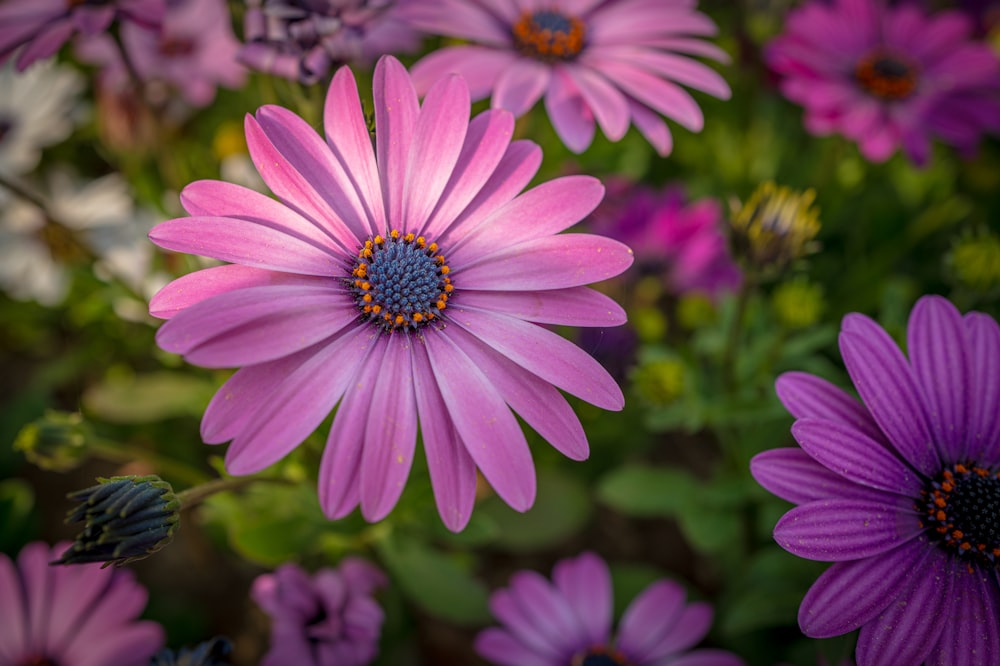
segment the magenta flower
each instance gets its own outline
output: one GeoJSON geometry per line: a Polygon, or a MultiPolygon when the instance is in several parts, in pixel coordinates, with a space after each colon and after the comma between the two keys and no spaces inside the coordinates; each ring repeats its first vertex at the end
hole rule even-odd
{"type": "Polygon", "coordinates": [[[584,234],[559,234],[592,211],[604,193],[599,181],[585,176],[562,177],[519,194],[540,167],[541,150],[529,141],[511,141],[514,120],[506,110],[488,110],[469,121],[469,91],[460,76],[446,77],[430,90],[421,108],[407,72],[395,58],[383,57],[374,70],[375,153],[351,71],[344,67],[334,76],[325,105],[326,142],[288,109],[267,105],[246,120],[247,143],[258,171],[280,202],[242,187],[216,181],[194,182],[183,191],[181,201],[192,217],[166,221],[149,234],[160,247],[234,262],[184,276],[164,288],[150,304],[152,314],[170,319],[156,335],[160,346],[206,367],[244,366],[219,390],[202,419],[202,437],[209,444],[233,440],[225,459],[232,474],[253,474],[282,458],[312,432],[339,402],[320,469],[320,501],[327,515],[339,519],[359,504],[366,520],[379,521],[395,506],[410,470],[419,425],[439,512],[448,528],[461,530],[472,512],[478,467],[499,495],[516,510],[529,509],[535,497],[535,474],[527,443],[512,410],[564,454],[576,460],[587,458],[589,448],[581,425],[558,388],[605,409],[621,409],[623,394],[608,373],[583,351],[539,324],[613,326],[626,321],[618,304],[583,285],[617,275],[633,263],[630,249],[615,240],[584,234]]]}
{"type": "Polygon", "coordinates": [[[914,164],[927,163],[932,135],[968,154],[974,150],[982,132],[1000,130],[1000,61],[987,45],[969,40],[973,24],[962,12],[950,11],[929,16],[913,4],[903,3],[892,7],[876,0],[836,0],[832,3],[813,1],[789,13],[785,32],[770,44],[764,54],[770,67],[783,76],[781,86],[786,98],[805,106],[805,126],[810,133],[820,135],[839,133],[858,143],[861,152],[869,161],[880,162],[889,158],[900,146],[914,164]]]}
{"type": "Polygon", "coordinates": [[[311,576],[295,564],[284,564],[273,573],[260,576],[253,583],[251,597],[272,619],[271,648],[261,661],[261,666],[322,666],[334,664],[338,666],[366,666],[377,656],[384,613],[373,597],[374,592],[388,583],[384,575],[378,568],[363,560],[349,557],[344,559],[337,569],[323,568],[311,576]]]}
{"type": "Polygon", "coordinates": [[[239,54],[240,60],[250,68],[308,84],[315,83],[326,76],[331,68],[349,63],[369,63],[384,54],[412,51],[419,47],[421,37],[415,30],[399,18],[395,0],[247,0],[248,7],[244,19],[244,44],[239,54]]]}
{"type": "Polygon", "coordinates": [[[701,293],[714,297],[723,292],[737,289],[741,281],[741,272],[729,253],[727,239],[723,231],[723,213],[721,204],[716,200],[707,198],[688,203],[681,186],[677,185],[658,191],[622,182],[595,213],[593,228],[599,233],[618,239],[635,249],[637,265],[643,272],[662,275],[667,289],[673,294],[701,293]]]}
{"type": "Polygon", "coordinates": [[[498,590],[490,598],[490,610],[503,626],[485,629],[476,637],[475,648],[480,655],[495,664],[508,666],[739,666],[743,661],[729,652],[711,649],[689,650],[708,634],[713,614],[710,605],[701,601],[685,604],[686,594],[681,585],[669,580],[661,580],[650,585],[627,607],[612,639],[613,602],[611,577],[606,563],[592,552],[562,560],[555,565],[551,583],[535,571],[521,571],[512,575],[509,588],[498,590]]]}
{"type": "Polygon", "coordinates": [[[13,666],[56,664],[63,666],[146,666],[150,658],[164,644],[164,632],[157,623],[137,620],[146,603],[147,593],[128,570],[112,568],[102,569],[99,563],[52,567],[49,563],[59,558],[70,544],[64,543],[51,548],[41,542],[33,542],[22,548],[16,563],[0,552],[0,663],[13,666]]]}
{"type": "Polygon", "coordinates": [[[153,28],[159,25],[164,15],[166,0],[4,0],[0,10],[0,64],[4,63],[18,48],[25,46],[16,59],[16,68],[22,71],[34,62],[54,55],[74,34],[95,35],[105,32],[117,16],[126,26],[134,22],[147,28],[153,28]]]}
{"type": "Polygon", "coordinates": [[[414,83],[422,92],[444,73],[460,73],[468,80],[474,101],[492,95],[492,105],[523,116],[544,94],[549,119],[565,144],[576,153],[586,150],[593,140],[596,122],[611,141],[621,140],[632,122],[662,156],[672,149],[672,137],[662,115],[697,133],[703,126],[703,114],[694,99],[678,83],[728,100],[731,89],[718,73],[686,55],[698,55],[725,62],[729,59],[721,49],[697,37],[715,35],[716,27],[709,18],[693,9],[694,2],[679,0],[555,0],[543,3],[535,0],[419,0],[406,5],[406,15],[418,29],[474,42],[433,52],[413,67],[414,83]]]}
{"type": "Polygon", "coordinates": [[[798,505],[775,526],[775,539],[784,549],[806,559],[835,562],[808,591],[799,610],[799,625],[809,637],[829,637],[860,629],[856,655],[859,666],[930,663],[989,666],[1000,656],[1000,372],[1000,328],[991,317],[976,311],[963,316],[942,297],[930,296],[919,299],[910,316],[907,334],[908,360],[885,331],[866,316],[851,313],[843,320],[839,348],[862,403],[820,378],[799,372],[781,375],[775,388],[785,407],[797,418],[791,430],[801,449],[776,449],[757,455],[750,464],[753,475],[767,490],[798,505]]]}

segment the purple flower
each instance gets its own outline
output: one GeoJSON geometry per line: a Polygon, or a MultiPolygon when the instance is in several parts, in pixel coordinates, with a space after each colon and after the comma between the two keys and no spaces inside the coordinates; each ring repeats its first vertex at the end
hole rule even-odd
{"type": "Polygon", "coordinates": [[[535,497],[535,473],[527,441],[511,409],[562,453],[579,461],[589,455],[581,423],[557,388],[605,409],[622,409],[623,394],[608,373],[584,351],[539,324],[606,326],[623,324],[626,314],[613,300],[583,285],[617,275],[632,263],[632,252],[618,241],[586,234],[559,234],[595,209],[605,190],[596,179],[584,176],[562,177],[520,194],[540,166],[541,150],[529,141],[512,141],[513,117],[504,110],[489,110],[470,120],[469,92],[461,77],[449,76],[430,89],[421,108],[406,70],[388,55],[379,61],[374,73],[375,152],[350,69],[341,68],[333,78],[325,106],[326,142],[300,118],[282,107],[266,106],[245,120],[248,146],[257,169],[279,201],[239,186],[216,181],[193,182],[180,196],[190,216],[161,223],[149,235],[160,247],[234,262],[184,276],[162,289],[149,306],[153,315],[170,319],[156,335],[161,347],[205,367],[244,366],[215,394],[202,421],[202,437],[209,444],[233,440],[225,459],[232,474],[252,474],[281,459],[313,431],[339,402],[319,472],[320,501],[328,517],[341,518],[359,505],[367,521],[383,519],[399,499],[413,460],[418,420],[440,516],[451,530],[463,529],[474,506],[477,467],[504,501],[523,512],[535,497]]]}
{"type": "Polygon", "coordinates": [[[799,625],[811,637],[830,637],[859,629],[857,659],[859,666],[929,663],[989,666],[1000,656],[1000,329],[991,317],[974,311],[963,316],[941,296],[921,297],[910,315],[907,333],[908,360],[885,331],[865,315],[848,314],[843,321],[839,348],[862,403],[822,379],[803,373],[788,373],[777,379],[776,392],[796,420],[791,431],[802,449],[776,449],[757,455],[750,464],[753,475],[769,491],[798,505],[775,526],[775,539],[784,549],[807,559],[835,562],[808,591],[799,610],[799,625]]]}
{"type": "Polygon", "coordinates": [[[248,6],[244,21],[244,44],[239,54],[240,61],[256,70],[309,84],[315,83],[327,75],[331,67],[349,63],[370,63],[383,54],[412,51],[419,47],[419,34],[398,17],[398,8],[393,0],[247,0],[248,6]]]}
{"type": "MultiPolygon", "coordinates": [[[[147,92],[154,101],[165,103],[176,89],[191,106],[204,107],[214,101],[217,85],[238,89],[244,84],[247,72],[236,60],[239,45],[232,31],[230,14],[224,0],[170,0],[161,28],[150,30],[131,23],[122,26],[121,36],[125,51],[137,76],[149,86],[147,92]]],[[[80,41],[76,50],[81,59],[104,67],[102,83],[113,89],[124,90],[131,84],[128,70],[118,47],[108,35],[100,35],[80,41]]]]}
{"type": "Polygon", "coordinates": [[[858,143],[861,152],[869,161],[880,162],[889,158],[899,146],[916,165],[928,162],[932,135],[968,154],[974,150],[982,132],[1000,130],[1000,61],[987,45],[970,41],[971,21],[962,12],[950,11],[929,16],[911,3],[889,6],[874,0],[836,0],[832,3],[813,1],[788,14],[785,33],[768,45],[765,56],[769,66],[784,77],[781,84],[784,96],[804,106],[806,130],[817,135],[839,133],[858,143]]]}
{"type": "Polygon", "coordinates": [[[116,17],[121,18],[126,26],[135,23],[151,29],[158,26],[164,15],[165,0],[4,0],[0,10],[0,64],[4,63],[19,48],[24,46],[16,61],[17,70],[22,71],[34,62],[52,56],[75,34],[94,35],[104,32],[116,17]]]}
{"type": "Polygon", "coordinates": [[[58,664],[62,666],[145,666],[164,641],[164,632],[157,623],[137,620],[146,603],[147,593],[128,570],[101,567],[98,563],[53,567],[48,563],[59,558],[70,544],[64,543],[51,548],[41,542],[32,542],[22,549],[15,563],[0,552],[0,663],[13,666],[26,666],[36,664],[58,664]]]}
{"type": "Polygon", "coordinates": [[[729,254],[727,238],[723,232],[723,215],[721,203],[713,199],[702,199],[689,203],[680,185],[671,186],[659,191],[644,187],[622,184],[595,213],[593,226],[598,232],[620,240],[635,249],[637,265],[644,271],[662,275],[668,290],[677,295],[696,292],[712,296],[738,288],[741,281],[741,272],[729,254]]]}
{"type": "Polygon", "coordinates": [[[363,666],[370,663],[378,653],[378,644],[385,613],[372,597],[375,590],[387,584],[384,573],[363,559],[344,558],[337,569],[325,568],[319,570],[312,576],[293,563],[282,565],[272,574],[262,575],[255,580],[251,592],[252,599],[272,618],[271,648],[261,662],[261,666],[323,666],[329,664],[340,666],[363,666]]]}
{"type": "Polygon", "coordinates": [[[492,95],[492,107],[509,109],[518,117],[527,112],[544,93],[548,116],[563,142],[576,153],[586,150],[593,140],[596,122],[611,141],[621,140],[632,122],[661,155],[667,155],[673,146],[670,132],[661,114],[694,132],[702,130],[703,114],[694,99],[678,83],[723,99],[730,98],[729,85],[714,70],[686,56],[697,55],[725,62],[729,59],[721,49],[697,37],[715,35],[716,27],[709,18],[693,9],[695,2],[676,0],[557,0],[542,3],[535,0],[416,0],[406,5],[406,16],[421,30],[468,40],[474,44],[444,48],[425,57],[412,68],[415,85],[422,92],[444,73],[455,72],[466,77],[474,100],[492,95]]]}
{"type": "Polygon", "coordinates": [[[661,580],[652,584],[630,603],[619,623],[616,635],[612,638],[613,599],[610,573],[604,561],[592,553],[585,553],[575,558],[563,559],[554,566],[551,583],[535,571],[521,571],[512,575],[509,588],[496,591],[490,598],[490,610],[503,626],[484,630],[476,638],[477,653],[495,664],[506,666],[737,666],[743,661],[729,652],[711,649],[688,650],[704,638],[712,622],[712,608],[705,602],[685,603],[686,594],[682,586],[670,580],[661,580]]]}

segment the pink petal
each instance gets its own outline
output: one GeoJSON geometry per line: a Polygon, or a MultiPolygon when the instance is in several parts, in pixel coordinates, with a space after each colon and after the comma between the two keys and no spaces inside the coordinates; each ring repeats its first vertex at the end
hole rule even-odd
{"type": "Polygon", "coordinates": [[[586,67],[566,66],[562,69],[573,81],[583,100],[609,140],[615,142],[624,137],[629,128],[630,117],[628,100],[617,88],[600,74],[586,67]]]}
{"type": "Polygon", "coordinates": [[[566,598],[561,595],[560,591],[541,575],[534,571],[522,570],[512,575],[509,588],[523,610],[541,631],[566,643],[578,645],[587,640],[587,629],[577,621],[576,616],[566,598]]]}
{"type": "Polygon", "coordinates": [[[580,153],[587,149],[592,142],[595,133],[594,114],[587,104],[580,90],[563,68],[559,67],[552,72],[551,81],[545,100],[546,109],[553,126],[563,143],[573,152],[580,153]]]}
{"type": "Polygon", "coordinates": [[[527,58],[517,58],[508,64],[498,75],[494,87],[491,103],[493,107],[507,109],[516,117],[524,115],[538,100],[548,87],[552,69],[539,61],[527,58]]]}
{"type": "Polygon", "coordinates": [[[491,613],[501,622],[514,638],[535,653],[544,656],[546,666],[552,666],[565,657],[566,647],[564,637],[559,635],[546,633],[542,627],[530,613],[531,600],[522,600],[510,589],[500,589],[491,596],[489,606],[491,613]]]}
{"type": "Polygon", "coordinates": [[[405,68],[392,56],[384,56],[377,63],[373,80],[376,123],[376,162],[379,170],[383,201],[385,205],[387,222],[390,229],[403,220],[404,190],[412,139],[419,112],[417,97],[405,68]]]}
{"type": "Polygon", "coordinates": [[[603,294],[587,287],[571,287],[571,288],[547,291],[508,292],[466,290],[461,295],[460,306],[501,313],[536,323],[575,326],[602,327],[616,326],[626,323],[626,313],[614,300],[603,294]]]}
{"type": "Polygon", "coordinates": [[[727,82],[713,69],[701,63],[686,57],[647,48],[623,46],[594,49],[591,57],[611,57],[623,63],[646,69],[651,73],[706,93],[720,99],[730,99],[731,90],[727,82]]]}
{"type": "Polygon", "coordinates": [[[557,563],[553,570],[553,581],[560,592],[567,600],[586,632],[586,640],[591,644],[603,644],[608,641],[612,622],[613,600],[611,577],[606,563],[591,552],[586,552],[573,559],[565,559],[557,563]]]}
{"type": "Polygon", "coordinates": [[[0,659],[6,659],[8,663],[12,663],[28,651],[28,633],[30,625],[28,621],[27,603],[23,596],[19,572],[15,565],[6,555],[0,554],[0,615],[6,620],[0,623],[0,659]]]}
{"type": "Polygon", "coordinates": [[[702,602],[694,602],[685,607],[665,635],[661,635],[659,641],[649,649],[648,659],[660,659],[686,651],[701,641],[707,634],[711,626],[713,618],[713,611],[709,604],[702,602]]]}
{"type": "Polygon", "coordinates": [[[450,74],[458,74],[465,79],[469,87],[471,100],[477,101],[488,97],[493,90],[499,77],[518,57],[515,53],[504,50],[474,45],[448,46],[432,52],[413,65],[411,72],[413,83],[418,92],[424,92],[440,79],[450,74]]]}
{"type": "Polygon", "coordinates": [[[109,664],[119,664],[123,666],[141,666],[148,663],[153,654],[163,646],[165,639],[165,632],[159,624],[148,621],[132,623],[126,626],[117,627],[103,635],[102,641],[89,641],[85,650],[77,653],[77,659],[73,662],[81,666],[105,666],[109,664]]]}
{"type": "Polygon", "coordinates": [[[502,29],[503,22],[487,8],[462,0],[439,0],[433,3],[425,2],[413,2],[403,5],[403,15],[408,23],[427,33],[445,35],[471,41],[495,45],[508,45],[511,41],[511,36],[502,29]]]}
{"type": "Polygon", "coordinates": [[[630,100],[630,114],[635,125],[650,143],[661,157],[669,155],[672,149],[672,137],[669,129],[664,121],[648,107],[634,100],[630,100]]]}
{"type": "Polygon", "coordinates": [[[647,654],[654,648],[661,638],[680,618],[683,612],[686,595],[682,587],[677,583],[667,580],[660,580],[649,586],[629,604],[620,620],[616,647],[641,662],[645,661],[647,654]]]}
{"type": "Polygon", "coordinates": [[[475,648],[477,653],[492,663],[502,666],[553,666],[550,658],[541,655],[504,629],[492,627],[478,633],[475,640],[475,648]]]}
{"type": "Polygon", "coordinates": [[[682,88],[634,66],[613,61],[602,61],[599,66],[595,63],[595,68],[611,80],[615,81],[624,92],[643,104],[663,115],[674,120],[691,131],[698,132],[703,128],[704,120],[702,112],[693,98],[682,88]]]}

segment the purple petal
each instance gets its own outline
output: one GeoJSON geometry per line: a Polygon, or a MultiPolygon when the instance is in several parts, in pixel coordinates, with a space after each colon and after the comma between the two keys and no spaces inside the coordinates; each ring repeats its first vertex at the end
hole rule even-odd
{"type": "Polygon", "coordinates": [[[470,358],[490,379],[505,402],[537,432],[556,449],[573,460],[583,460],[589,457],[589,447],[581,424],[566,400],[553,386],[489,347],[460,328],[455,327],[448,333],[470,358]]]}
{"type": "Polygon", "coordinates": [[[624,406],[624,398],[620,389],[608,372],[588,354],[566,339],[539,326],[494,313],[461,310],[449,318],[454,322],[497,351],[527,370],[565,391],[601,408],[616,411],[624,406]]]}
{"type": "Polygon", "coordinates": [[[654,37],[677,34],[710,36],[716,34],[717,29],[714,23],[706,16],[683,6],[671,6],[664,3],[655,3],[654,7],[660,10],[654,14],[649,11],[629,11],[626,3],[607,3],[591,15],[589,24],[591,31],[589,37],[593,43],[602,45],[612,43],[629,44],[640,38],[649,36],[654,37]]]}
{"type": "Polygon", "coordinates": [[[934,476],[942,467],[925,418],[922,397],[903,355],[887,333],[873,321],[862,315],[852,314],[845,317],[840,336],[840,347],[846,367],[865,404],[886,436],[899,453],[919,471],[928,476],[934,476]]]}
{"type": "Polygon", "coordinates": [[[955,573],[951,569],[962,564],[950,562],[943,553],[935,553],[925,564],[921,574],[911,578],[897,597],[897,602],[887,605],[883,612],[861,628],[856,651],[857,663],[862,664],[919,664],[926,660],[944,628],[943,613],[949,610],[955,573]]]}
{"type": "Polygon", "coordinates": [[[400,232],[415,232],[421,229],[434,209],[451,177],[463,147],[469,123],[470,100],[467,86],[460,77],[453,75],[440,81],[428,92],[414,128],[403,192],[403,205],[400,232]]]}
{"type": "Polygon", "coordinates": [[[546,632],[530,613],[533,599],[520,599],[511,589],[499,589],[491,595],[489,603],[490,611],[505,627],[515,639],[546,659],[546,665],[552,666],[565,657],[567,645],[562,636],[546,632]]]}
{"type": "Polygon", "coordinates": [[[551,71],[550,67],[538,61],[528,58],[517,58],[508,64],[498,75],[494,87],[491,103],[493,108],[502,108],[508,110],[516,117],[522,116],[534,105],[549,86],[551,71]]]}
{"type": "Polygon", "coordinates": [[[505,630],[493,627],[480,632],[475,638],[475,649],[478,654],[492,663],[502,666],[552,666],[552,660],[541,655],[505,630]]]}
{"type": "Polygon", "coordinates": [[[580,90],[563,68],[559,67],[551,73],[551,81],[545,97],[545,105],[550,120],[556,132],[567,147],[575,153],[581,153],[589,147],[593,140],[595,129],[594,114],[587,104],[580,90]]]}
{"type": "Polygon", "coordinates": [[[585,67],[566,66],[561,69],[572,79],[583,100],[592,113],[609,141],[616,142],[623,138],[628,130],[630,122],[629,104],[627,98],[603,76],[595,71],[585,67]]]}
{"type": "Polygon", "coordinates": [[[671,656],[661,661],[651,663],[649,666],[745,666],[745,662],[735,654],[717,649],[700,649],[676,656],[671,656]]]}
{"type": "Polygon", "coordinates": [[[75,30],[75,25],[68,19],[58,19],[45,25],[20,52],[16,61],[16,68],[20,71],[24,71],[28,66],[37,61],[46,59],[54,55],[70,38],[75,30]]]}
{"type": "Polygon", "coordinates": [[[28,616],[26,602],[23,596],[19,573],[13,562],[6,555],[0,554],[0,615],[6,620],[0,623],[0,659],[6,659],[8,663],[14,663],[14,659],[19,658],[28,651],[28,616]]]}
{"type": "Polygon", "coordinates": [[[626,312],[611,298],[590,288],[581,286],[547,291],[507,292],[466,290],[461,294],[461,306],[500,313],[537,323],[574,326],[603,327],[618,326],[626,322],[626,312]]]}
{"type": "MultiPolygon", "coordinates": [[[[886,495],[886,501],[881,503],[865,500],[835,498],[818,500],[793,508],[780,519],[774,529],[774,537],[781,547],[798,556],[819,561],[846,561],[881,555],[921,533],[918,514],[912,509],[891,504],[891,496],[886,495]]],[[[901,505],[910,505],[913,501],[901,501],[901,505]]]]}
{"type": "Polygon", "coordinates": [[[829,469],[857,484],[910,497],[918,496],[923,486],[923,479],[892,452],[862,432],[841,422],[815,418],[805,418],[794,422],[791,432],[804,451],[829,469]]]}
{"type": "MultiPolygon", "coordinates": [[[[165,634],[163,628],[157,623],[147,621],[131,623],[125,626],[117,627],[105,634],[101,633],[103,637],[101,641],[87,641],[85,651],[76,652],[77,657],[74,663],[80,666],[104,666],[108,664],[117,664],[139,666],[146,663],[164,644],[165,634]]],[[[84,636],[91,637],[95,634],[81,628],[80,633],[84,636]]]]}
{"type": "Polygon", "coordinates": [[[458,74],[465,79],[469,87],[471,100],[478,101],[489,96],[502,72],[506,69],[518,58],[517,54],[508,51],[475,45],[461,45],[443,48],[426,55],[411,68],[411,75],[415,88],[420,92],[428,90],[438,80],[450,74],[458,74]]]}
{"type": "Polygon", "coordinates": [[[357,379],[358,367],[370,342],[370,332],[363,329],[352,329],[325,345],[316,353],[293,369],[259,406],[240,433],[235,438],[226,453],[226,469],[232,474],[240,475],[254,473],[263,469],[284,457],[316,429],[344,393],[357,379]]]}
{"type": "Polygon", "coordinates": [[[553,569],[553,582],[576,615],[579,622],[584,628],[586,641],[592,644],[605,644],[609,640],[612,621],[613,603],[612,583],[607,564],[593,553],[586,552],[573,559],[565,559],[558,562],[553,569]]]}
{"type": "Polygon", "coordinates": [[[377,63],[373,80],[376,123],[376,162],[379,172],[388,226],[392,227],[401,221],[404,202],[404,190],[413,133],[419,114],[417,97],[405,68],[392,56],[384,56],[377,63]]]}
{"type": "Polygon", "coordinates": [[[685,607],[679,617],[669,629],[649,651],[648,659],[657,660],[685,651],[697,644],[708,634],[713,618],[713,611],[709,604],[702,602],[694,602],[685,607]]]}
{"type": "Polygon", "coordinates": [[[449,263],[455,268],[490,253],[525,241],[545,238],[560,233],[586,217],[597,207],[604,195],[605,189],[596,178],[580,175],[563,177],[545,182],[521,194],[497,209],[463,237],[461,241],[448,248],[449,263]]]}
{"type": "MultiPolygon", "coordinates": [[[[102,574],[95,571],[95,567],[89,566],[83,568],[61,566],[50,569],[52,590],[58,597],[58,602],[53,604],[47,624],[49,635],[44,641],[50,653],[77,654],[88,647],[89,640],[85,635],[82,639],[79,632],[71,631],[84,622],[102,602],[102,598],[111,581],[111,574],[102,574]]],[[[146,598],[140,594],[144,604],[146,598]]],[[[15,596],[20,597],[19,590],[15,596]]]]}
{"type": "Polygon", "coordinates": [[[402,5],[403,15],[408,23],[427,33],[445,35],[475,42],[496,45],[509,45],[512,38],[502,27],[506,24],[489,10],[495,7],[482,7],[475,3],[470,3],[465,0],[439,0],[433,3],[413,2],[402,5]]]}
{"type": "Polygon", "coordinates": [[[652,650],[682,615],[686,594],[683,588],[674,581],[661,580],[652,584],[631,602],[622,615],[615,646],[635,661],[644,662],[652,650]]]}
{"type": "Polygon", "coordinates": [[[293,235],[276,225],[265,225],[230,217],[189,217],[169,220],[155,226],[149,233],[150,240],[164,249],[192,254],[259,268],[289,273],[323,276],[338,275],[341,271],[341,261],[330,248],[317,245],[297,235],[293,235]]]}
{"type": "Polygon", "coordinates": [[[536,490],[535,470],[524,434],[516,420],[491,382],[460,348],[446,334],[424,336],[428,356],[437,383],[452,420],[468,452],[486,479],[501,498],[515,510],[526,511],[534,502],[536,490]]]}
{"type": "Polygon", "coordinates": [[[341,290],[325,286],[314,287],[277,285],[252,287],[220,295],[194,305],[162,325],[156,336],[157,343],[164,350],[184,355],[189,362],[206,367],[233,367],[270,361],[303,349],[332,335],[357,318],[357,310],[341,290]]]}
{"type": "Polygon", "coordinates": [[[24,595],[26,610],[25,617],[29,631],[25,638],[30,652],[42,653],[46,647],[47,637],[44,629],[48,626],[46,619],[51,612],[50,603],[55,601],[48,561],[53,559],[47,546],[41,542],[32,542],[23,548],[18,555],[17,567],[20,571],[21,589],[24,595]]]}
{"type": "Polygon", "coordinates": [[[878,501],[884,498],[884,494],[880,491],[859,486],[823,466],[799,448],[779,448],[760,453],[751,460],[750,467],[751,475],[768,491],[785,500],[797,504],[804,504],[814,500],[841,497],[863,498],[872,501],[878,501]]]}
{"type": "Polygon", "coordinates": [[[968,355],[974,361],[971,365],[971,380],[972,394],[970,398],[967,452],[968,457],[984,466],[993,467],[1000,465],[1000,447],[996,446],[1000,439],[1000,326],[990,316],[977,312],[966,314],[965,323],[968,334],[968,355]]]}
{"type": "Polygon", "coordinates": [[[775,384],[775,390],[782,403],[795,418],[815,417],[849,424],[873,439],[884,442],[885,437],[864,405],[833,384],[817,376],[801,372],[787,372],[779,376],[775,384]]]}
{"type": "Polygon", "coordinates": [[[814,638],[826,638],[848,633],[870,622],[888,606],[894,603],[908,580],[919,578],[933,547],[921,539],[914,539],[881,556],[852,561],[835,563],[819,577],[806,594],[800,606],[798,620],[803,633],[814,638]]]}
{"type": "Polygon", "coordinates": [[[968,421],[968,406],[972,401],[966,332],[962,316],[952,304],[941,297],[927,296],[917,302],[911,313],[907,329],[907,346],[914,377],[922,392],[932,434],[943,459],[955,459],[965,453],[968,421]]]}
{"type": "Polygon", "coordinates": [[[413,385],[410,340],[402,336],[390,336],[372,396],[362,453],[360,486],[362,515],[368,522],[377,522],[386,516],[397,503],[411,468],[416,441],[417,417],[413,385]]]}
{"type": "Polygon", "coordinates": [[[369,219],[374,221],[376,229],[383,229],[387,227],[379,177],[366,120],[363,113],[355,79],[349,67],[340,67],[333,78],[324,105],[324,125],[328,145],[343,167],[345,175],[351,180],[369,219]]]}
{"type": "Polygon", "coordinates": [[[509,588],[512,594],[524,612],[542,632],[551,637],[557,637],[562,642],[575,645],[584,644],[588,638],[586,630],[577,620],[576,616],[568,602],[548,580],[536,572],[528,570],[516,572],[511,578],[509,588]]]}
{"type": "Polygon", "coordinates": [[[470,456],[449,417],[447,407],[434,379],[433,371],[424,346],[417,344],[412,349],[414,388],[420,421],[421,435],[438,512],[447,528],[454,532],[462,531],[469,520],[475,503],[476,479],[475,463],[470,456]]]}
{"type": "MultiPolygon", "coordinates": [[[[117,571],[104,591],[98,603],[92,606],[84,621],[78,626],[78,640],[73,647],[77,650],[73,657],[83,657],[83,652],[87,652],[87,662],[92,666],[111,663],[136,663],[134,654],[122,660],[103,661],[102,657],[108,656],[104,651],[112,646],[107,645],[102,641],[93,641],[92,637],[96,635],[110,636],[110,627],[132,624],[146,605],[148,595],[143,587],[137,584],[131,572],[117,571]]],[[[136,635],[129,636],[130,641],[134,640],[133,646],[138,649],[143,642],[152,641],[146,648],[149,656],[163,643],[162,629],[157,625],[150,623],[141,623],[136,635]]],[[[145,663],[145,659],[139,659],[138,663],[145,663]]]]}
{"type": "Polygon", "coordinates": [[[692,97],[682,88],[634,66],[613,61],[603,61],[594,64],[594,68],[621,87],[624,92],[636,100],[663,115],[674,120],[690,131],[698,132],[703,128],[704,118],[700,108],[692,97]]]}
{"type": "Polygon", "coordinates": [[[947,618],[940,637],[928,663],[933,664],[960,666],[991,666],[1000,652],[1000,597],[996,577],[978,570],[969,571],[956,568],[951,609],[944,609],[947,618]]]}

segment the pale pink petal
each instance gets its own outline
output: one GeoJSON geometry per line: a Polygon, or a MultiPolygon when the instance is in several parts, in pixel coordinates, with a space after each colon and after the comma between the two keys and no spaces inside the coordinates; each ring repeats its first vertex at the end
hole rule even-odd
{"type": "Polygon", "coordinates": [[[548,115],[553,126],[563,143],[573,152],[580,153],[587,149],[593,141],[595,130],[594,114],[586,102],[579,89],[563,68],[557,68],[552,72],[551,81],[545,97],[545,104],[548,115]]]}
{"type": "Polygon", "coordinates": [[[460,307],[472,307],[477,309],[501,313],[537,323],[561,325],[605,327],[618,326],[626,322],[626,312],[611,298],[590,288],[581,286],[564,289],[544,291],[503,292],[466,290],[461,295],[460,307]]]}
{"type": "Polygon", "coordinates": [[[586,637],[591,644],[602,644],[608,641],[612,622],[613,602],[612,584],[609,570],[605,562],[593,553],[586,552],[573,559],[565,559],[557,563],[553,570],[553,582],[570,604],[579,621],[586,630],[586,637]]]}
{"type": "Polygon", "coordinates": [[[635,125],[643,135],[650,143],[661,157],[669,155],[672,149],[672,136],[666,123],[648,107],[634,100],[630,100],[630,114],[635,125]]]}
{"type": "Polygon", "coordinates": [[[483,657],[491,662],[500,666],[552,666],[551,659],[540,654],[524,644],[520,637],[514,637],[508,631],[495,627],[491,627],[479,633],[475,640],[475,649],[483,657]]]}
{"type": "Polygon", "coordinates": [[[585,103],[609,140],[616,143],[628,132],[630,121],[629,104],[627,99],[615,86],[599,73],[586,67],[568,65],[561,68],[572,79],[585,103]]]}
{"type": "Polygon", "coordinates": [[[475,45],[449,46],[432,52],[413,65],[411,72],[413,83],[418,92],[427,91],[438,80],[449,74],[458,74],[465,79],[469,87],[471,100],[477,101],[488,97],[493,90],[499,77],[519,56],[509,51],[475,45]]]}
{"type": "Polygon", "coordinates": [[[703,128],[704,120],[702,112],[693,98],[682,88],[634,66],[614,61],[602,61],[599,65],[595,63],[595,68],[622,88],[624,92],[636,100],[663,115],[674,120],[690,131],[698,132],[703,128]]]}
{"type": "Polygon", "coordinates": [[[517,58],[507,65],[497,76],[491,101],[493,108],[501,108],[509,110],[515,117],[519,117],[528,111],[538,100],[548,87],[551,74],[551,68],[535,60],[527,58],[517,58]]]}
{"type": "Polygon", "coordinates": [[[399,224],[402,220],[404,201],[403,197],[409,156],[414,129],[420,112],[417,97],[405,68],[394,57],[386,56],[378,61],[375,70],[373,86],[375,99],[382,102],[375,105],[376,137],[376,158],[382,190],[382,197],[386,210],[387,231],[399,224]]]}
{"type": "Polygon", "coordinates": [[[636,659],[643,660],[649,651],[655,647],[661,637],[682,616],[686,594],[681,586],[673,581],[661,580],[649,586],[628,605],[620,621],[616,646],[627,654],[634,655],[636,659]]]}

